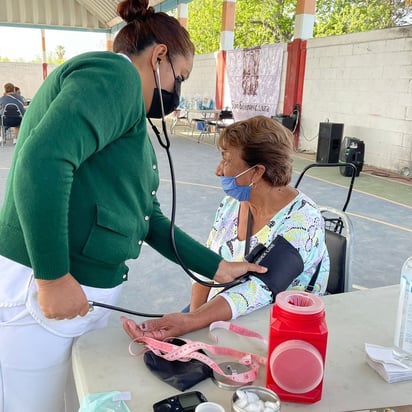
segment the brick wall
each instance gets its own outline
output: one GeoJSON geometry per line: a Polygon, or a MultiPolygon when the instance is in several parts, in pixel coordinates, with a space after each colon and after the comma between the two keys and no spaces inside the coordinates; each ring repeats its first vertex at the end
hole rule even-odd
{"type": "Polygon", "coordinates": [[[215,100],[216,84],[216,64],[217,58],[215,53],[210,53],[208,54],[196,55],[194,60],[193,69],[189,78],[189,79],[182,84],[182,96],[186,99],[204,98],[205,97],[215,100]]]}
{"type": "Polygon", "coordinates": [[[303,100],[303,110],[300,148],[316,151],[319,123],[327,121],[339,123],[344,123],[344,135],[359,138],[365,142],[365,163],[378,167],[395,171],[407,166],[412,172],[412,26],[307,40],[307,56],[303,100]]]}

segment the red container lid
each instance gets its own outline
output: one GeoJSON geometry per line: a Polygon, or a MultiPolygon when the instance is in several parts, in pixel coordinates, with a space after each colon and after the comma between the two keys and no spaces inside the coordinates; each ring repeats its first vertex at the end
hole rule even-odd
{"type": "Polygon", "coordinates": [[[285,311],[292,313],[306,315],[312,315],[317,314],[324,311],[324,304],[321,298],[317,296],[307,292],[299,291],[292,291],[285,291],[278,293],[276,297],[275,304],[285,311]]]}
{"type": "Polygon", "coordinates": [[[300,394],[309,392],[316,388],[321,383],[323,376],[323,359],[317,348],[305,341],[299,340],[288,340],[278,345],[273,351],[270,357],[269,362],[270,371],[274,381],[282,390],[295,394],[300,394]]]}

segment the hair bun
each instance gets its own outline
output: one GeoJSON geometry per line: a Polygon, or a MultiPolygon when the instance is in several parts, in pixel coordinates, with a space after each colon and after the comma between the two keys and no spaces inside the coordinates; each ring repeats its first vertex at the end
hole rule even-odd
{"type": "Polygon", "coordinates": [[[128,23],[137,20],[144,20],[151,16],[155,14],[155,11],[153,7],[149,6],[149,0],[124,0],[119,3],[117,9],[118,14],[122,19],[128,23]]]}

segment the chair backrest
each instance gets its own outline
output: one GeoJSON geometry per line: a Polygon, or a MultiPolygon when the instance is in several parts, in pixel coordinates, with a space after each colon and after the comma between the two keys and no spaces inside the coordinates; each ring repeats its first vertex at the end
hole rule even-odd
{"type": "Polygon", "coordinates": [[[17,104],[13,103],[8,103],[4,105],[3,116],[10,117],[19,117],[21,118],[23,116],[17,104]]]}
{"type": "Polygon", "coordinates": [[[17,127],[20,125],[23,116],[17,104],[13,103],[6,103],[2,109],[1,120],[0,124],[2,128],[17,127]]]}
{"type": "Polygon", "coordinates": [[[329,207],[320,206],[320,210],[325,221],[326,246],[328,250],[330,261],[330,270],[327,288],[327,294],[333,294],[347,292],[352,289],[351,258],[353,229],[351,221],[344,211],[329,207]]]}
{"type": "Polygon", "coordinates": [[[334,167],[336,168],[347,167],[349,171],[352,171],[350,183],[348,187],[347,197],[342,210],[345,211],[349,203],[351,196],[357,171],[356,166],[352,163],[348,163],[339,161],[341,162],[335,163],[313,163],[308,165],[303,169],[298,178],[296,182],[294,187],[297,189],[305,174],[309,169],[316,168],[329,168],[334,167]]]}

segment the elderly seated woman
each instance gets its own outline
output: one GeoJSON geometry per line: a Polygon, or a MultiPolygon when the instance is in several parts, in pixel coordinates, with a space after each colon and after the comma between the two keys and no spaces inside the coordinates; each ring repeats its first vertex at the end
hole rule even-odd
{"type": "Polygon", "coordinates": [[[273,263],[269,263],[268,273],[262,275],[251,274],[245,282],[228,289],[208,287],[194,282],[189,313],[173,313],[138,324],[126,317],[122,317],[123,328],[132,339],[145,336],[161,339],[178,336],[207,326],[214,321],[235,319],[274,302],[276,293],[284,289],[306,290],[319,295],[325,294],[329,273],[329,258],[325,242],[324,221],[315,203],[307,196],[290,185],[292,170],[292,133],[275,121],[265,116],[258,116],[227,126],[219,136],[218,145],[222,156],[215,173],[221,177],[222,187],[226,194],[219,207],[207,243],[208,247],[218,253],[226,260],[241,261],[259,244],[268,247],[274,239],[281,240],[274,243],[281,246],[273,263]]]}

